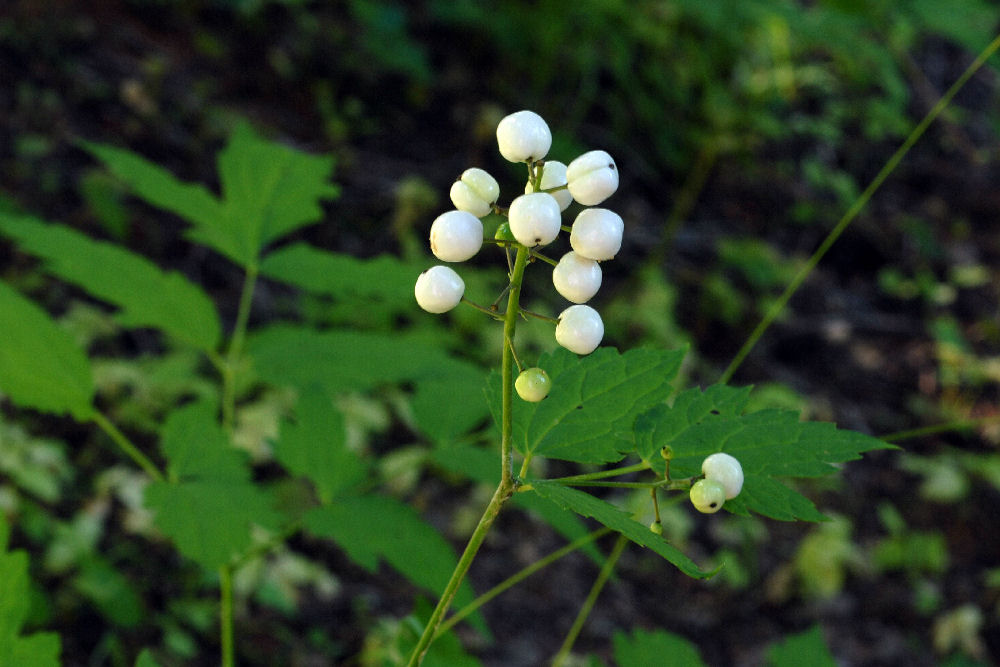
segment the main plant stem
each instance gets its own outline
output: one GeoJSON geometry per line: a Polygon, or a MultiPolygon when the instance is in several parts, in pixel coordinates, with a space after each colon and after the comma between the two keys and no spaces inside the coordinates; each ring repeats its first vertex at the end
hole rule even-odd
{"type": "Polygon", "coordinates": [[[501,480],[463,552],[439,601],[427,623],[408,663],[409,667],[414,667],[422,662],[453,599],[485,538],[503,506],[513,494],[517,485],[512,473],[513,448],[512,444],[514,364],[513,342],[517,319],[520,313],[519,302],[520,289],[529,254],[527,247],[519,246],[511,273],[507,309],[504,316],[504,343],[502,357],[502,414],[501,437],[501,480]]]}

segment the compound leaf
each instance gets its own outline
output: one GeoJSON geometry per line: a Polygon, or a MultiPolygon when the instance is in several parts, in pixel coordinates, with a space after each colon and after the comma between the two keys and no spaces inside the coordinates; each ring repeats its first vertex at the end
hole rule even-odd
{"type": "Polygon", "coordinates": [[[314,484],[321,501],[328,503],[341,493],[355,486],[366,478],[368,468],[355,452],[348,448],[344,420],[341,414],[333,405],[331,398],[325,392],[313,390],[300,395],[295,411],[295,421],[283,425],[279,439],[273,445],[276,458],[289,473],[306,477],[314,484]]]}
{"type": "Polygon", "coordinates": [[[664,473],[664,461],[660,454],[661,448],[668,445],[674,450],[670,466],[671,475],[678,478],[699,475],[701,463],[708,454],[724,451],[739,459],[746,478],[740,495],[726,502],[724,508],[745,516],[751,511],[780,520],[802,519],[815,521],[824,519],[809,500],[777,481],[775,477],[816,477],[831,474],[837,470],[833,464],[859,459],[862,452],[894,447],[876,438],[852,431],[838,430],[832,423],[800,421],[797,413],[784,410],[766,410],[742,415],[750,391],[717,385],[703,391],[694,387],[679,395],[672,406],[657,405],[638,417],[635,423],[637,452],[657,473],[664,473]]]}
{"type": "Polygon", "coordinates": [[[3,340],[0,344],[0,391],[15,403],[24,407],[60,414],[68,413],[80,421],[86,421],[93,413],[94,384],[89,361],[68,332],[62,329],[40,308],[3,282],[0,282],[0,328],[3,340]]]}
{"type": "Polygon", "coordinates": [[[232,446],[226,433],[217,422],[215,405],[209,401],[201,401],[174,410],[167,418],[161,431],[161,449],[168,462],[168,471],[171,479],[177,481],[196,479],[239,482],[250,480],[251,472],[246,454],[232,446]]]}
{"type": "Polygon", "coordinates": [[[613,639],[615,661],[620,665],[654,665],[668,663],[673,667],[706,667],[696,646],[683,637],[660,630],[646,631],[636,628],[630,636],[622,632],[616,632],[613,639]]]}
{"type": "Polygon", "coordinates": [[[45,259],[44,270],[80,287],[95,296],[119,307],[118,320],[126,327],[156,327],[174,338],[201,350],[214,350],[221,336],[220,322],[213,303],[202,290],[179,273],[162,271],[149,260],[114,244],[96,241],[65,226],[45,223],[33,218],[0,214],[0,233],[17,240],[19,249],[45,259]]]}
{"type": "Polygon", "coordinates": [[[547,498],[565,509],[596,520],[642,546],[647,547],[664,558],[690,577],[701,578],[712,576],[715,572],[702,570],[688,557],[661,536],[654,533],[646,526],[632,519],[628,513],[611,504],[592,495],[560,484],[538,480],[526,480],[540,496],[547,498]]]}
{"type": "MultiPolygon", "coordinates": [[[[538,366],[546,370],[552,381],[552,390],[546,399],[536,404],[515,400],[513,414],[513,437],[516,448],[522,453],[587,463],[601,463],[619,460],[634,448],[633,423],[637,415],[666,398],[671,392],[671,380],[676,376],[684,356],[684,350],[667,351],[641,348],[619,354],[614,348],[600,348],[583,359],[559,347],[539,359],[538,366]]],[[[494,371],[488,385],[489,403],[496,422],[500,425],[501,375],[494,371]]]]}
{"type": "MultiPolygon", "coordinates": [[[[444,538],[411,507],[387,496],[371,494],[343,499],[315,509],[304,515],[304,526],[312,535],[331,539],[339,545],[353,561],[372,572],[376,570],[379,560],[383,559],[415,584],[438,596],[443,591],[457,562],[455,554],[444,538]]],[[[472,600],[472,589],[464,583],[456,597],[457,604],[462,605],[472,600]]]]}

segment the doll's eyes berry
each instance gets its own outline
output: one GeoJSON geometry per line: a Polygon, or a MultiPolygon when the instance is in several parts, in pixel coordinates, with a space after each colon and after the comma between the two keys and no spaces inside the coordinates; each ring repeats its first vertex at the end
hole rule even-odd
{"type": "Polygon", "coordinates": [[[691,488],[689,493],[691,502],[698,511],[704,513],[714,513],[721,509],[725,501],[725,491],[722,485],[718,481],[706,479],[701,479],[694,483],[691,488]]]}
{"type": "Polygon", "coordinates": [[[547,373],[543,369],[536,367],[523,370],[515,380],[515,389],[520,398],[528,402],[538,402],[544,399],[548,394],[551,388],[552,383],[547,373]]]}

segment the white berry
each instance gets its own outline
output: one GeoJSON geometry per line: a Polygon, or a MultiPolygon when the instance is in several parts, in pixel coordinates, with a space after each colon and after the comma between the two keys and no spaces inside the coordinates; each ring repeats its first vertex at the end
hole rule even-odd
{"type": "Polygon", "coordinates": [[[496,180],[486,171],[478,168],[470,168],[465,171],[458,180],[451,185],[450,197],[457,210],[468,211],[480,219],[490,213],[499,197],[499,186],[496,180]]]}
{"type": "Polygon", "coordinates": [[[560,259],[552,274],[553,283],[557,291],[565,298],[574,303],[581,304],[586,302],[596,294],[602,284],[602,271],[598,263],[594,260],[583,257],[571,250],[560,259]]]}
{"type": "Polygon", "coordinates": [[[573,249],[577,254],[590,259],[601,261],[613,259],[620,249],[624,227],[623,219],[611,210],[600,208],[589,208],[580,212],[573,224],[570,237],[570,242],[573,249]]]}
{"type": "Polygon", "coordinates": [[[550,129],[543,119],[536,113],[527,110],[523,110],[507,116],[500,121],[496,131],[499,149],[502,156],[510,162],[524,162],[541,160],[548,152],[551,146],[552,138],[550,129]]]}
{"type": "Polygon", "coordinates": [[[723,486],[715,480],[701,479],[693,484],[690,490],[689,496],[692,503],[699,512],[706,513],[713,513],[721,509],[725,501],[725,492],[723,486]]]}
{"type": "MultiPolygon", "coordinates": [[[[540,190],[548,190],[561,187],[566,186],[567,182],[566,175],[567,168],[565,164],[557,161],[545,161],[540,186],[540,190]]],[[[567,189],[562,189],[550,193],[559,203],[561,212],[565,210],[574,199],[567,189]]],[[[525,193],[533,192],[532,184],[528,182],[525,187],[525,193]]]]}
{"type": "Polygon", "coordinates": [[[728,454],[720,452],[709,456],[703,461],[702,470],[706,479],[714,480],[720,483],[724,489],[726,500],[734,498],[741,492],[744,480],[744,474],[740,463],[736,458],[728,454]]]}
{"type": "Polygon", "coordinates": [[[570,163],[567,169],[568,190],[576,201],[586,206],[593,206],[602,202],[610,196],[617,190],[619,182],[619,174],[613,158],[606,152],[601,150],[594,150],[581,155],[570,163]]]}
{"type": "Polygon", "coordinates": [[[450,267],[439,265],[426,270],[419,275],[415,285],[415,297],[420,307],[429,313],[442,313],[453,309],[461,300],[464,294],[465,284],[459,275],[450,267]]]}
{"type": "Polygon", "coordinates": [[[566,309],[560,314],[558,323],[556,327],[555,336],[558,344],[575,353],[585,355],[594,351],[600,343],[604,334],[604,325],[598,312],[589,306],[583,305],[575,305],[566,309]]]}
{"type": "Polygon", "coordinates": [[[547,396],[551,387],[551,381],[547,373],[543,369],[536,367],[523,370],[515,380],[515,389],[520,397],[527,402],[539,402],[547,396]]]}
{"type": "Polygon", "coordinates": [[[558,202],[550,194],[538,192],[522,195],[514,199],[508,210],[508,220],[511,231],[518,242],[527,247],[550,244],[558,235],[561,225],[561,213],[558,202]]]}
{"type": "Polygon", "coordinates": [[[430,232],[430,244],[432,252],[438,259],[448,262],[460,262],[469,259],[476,254],[483,244],[483,226],[479,218],[467,211],[452,210],[438,216],[432,224],[430,232]]]}

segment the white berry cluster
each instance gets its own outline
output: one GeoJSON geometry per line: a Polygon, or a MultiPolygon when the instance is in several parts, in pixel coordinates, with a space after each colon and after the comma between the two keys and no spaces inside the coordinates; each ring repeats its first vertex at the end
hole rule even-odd
{"type": "MultiPolygon", "coordinates": [[[[555,241],[562,229],[562,214],[573,201],[586,207],[576,217],[570,229],[570,250],[559,259],[552,273],[552,280],[557,292],[574,304],[560,314],[555,332],[557,343],[578,354],[589,354],[601,343],[605,327],[597,310],[584,304],[596,294],[602,282],[602,273],[599,262],[612,259],[620,250],[624,225],[622,218],[609,209],[595,208],[617,190],[619,177],[615,162],[606,151],[596,150],[585,153],[568,164],[546,159],[553,138],[548,126],[538,114],[524,109],[500,120],[496,133],[500,154],[509,161],[528,164],[529,178],[524,193],[514,199],[505,211],[498,206],[499,188],[496,180],[484,170],[476,168],[467,169],[452,186],[450,196],[455,209],[439,216],[431,225],[430,244],[433,255],[445,262],[462,262],[476,255],[484,242],[481,218],[492,212],[508,216],[495,237],[502,247],[522,246],[535,252],[555,241]]],[[[418,304],[430,313],[443,313],[456,306],[464,298],[464,282],[452,268],[440,265],[424,271],[417,280],[415,293],[418,304]]]]}
{"type": "Polygon", "coordinates": [[[728,454],[720,452],[709,456],[702,462],[702,471],[705,477],[692,484],[690,491],[690,498],[692,503],[698,511],[705,513],[713,513],[721,509],[725,501],[735,498],[741,491],[744,480],[744,474],[740,463],[736,458],[728,454]]]}

